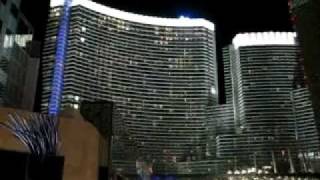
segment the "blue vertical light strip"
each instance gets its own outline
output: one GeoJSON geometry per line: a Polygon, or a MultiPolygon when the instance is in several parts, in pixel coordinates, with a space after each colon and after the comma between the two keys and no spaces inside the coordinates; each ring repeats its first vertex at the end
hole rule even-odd
{"type": "Polygon", "coordinates": [[[49,104],[49,115],[54,115],[52,116],[58,115],[58,114],[60,110],[60,106],[63,89],[64,83],[64,67],[66,55],[69,27],[69,23],[71,11],[72,0],[66,0],[64,1],[63,12],[60,20],[57,38],[56,49],[55,62],[54,67],[54,71],[52,83],[51,94],[49,104]]]}

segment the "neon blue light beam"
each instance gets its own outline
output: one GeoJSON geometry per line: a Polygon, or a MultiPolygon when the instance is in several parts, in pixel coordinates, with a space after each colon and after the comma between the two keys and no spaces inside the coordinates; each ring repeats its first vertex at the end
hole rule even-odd
{"type": "Polygon", "coordinates": [[[57,38],[55,60],[53,78],[52,83],[51,94],[49,104],[49,115],[53,115],[54,116],[59,114],[60,108],[61,99],[63,91],[64,81],[64,67],[66,55],[67,45],[68,40],[69,24],[71,9],[72,0],[65,0],[63,8],[63,12],[60,20],[57,38]]]}

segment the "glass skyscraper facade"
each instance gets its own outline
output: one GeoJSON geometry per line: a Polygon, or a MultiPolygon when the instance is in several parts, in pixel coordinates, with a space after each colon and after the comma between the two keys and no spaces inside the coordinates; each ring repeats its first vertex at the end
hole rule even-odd
{"type": "Polygon", "coordinates": [[[265,32],[267,33],[256,33],[238,34],[234,39],[232,45],[224,49],[225,83],[227,104],[233,104],[235,117],[235,132],[231,134],[221,135],[217,136],[219,154],[224,158],[229,159],[232,164],[230,168],[234,169],[235,165],[242,168],[261,168],[266,167],[270,168],[271,173],[287,172],[301,172],[299,155],[309,152],[318,152],[319,140],[310,100],[308,97],[308,92],[304,87],[304,77],[302,68],[299,59],[299,48],[296,43],[296,35],[293,33],[265,32]],[[303,147],[301,144],[306,143],[303,147]],[[311,147],[314,145],[318,147],[311,147]]]}
{"type": "Polygon", "coordinates": [[[12,107],[32,111],[33,109],[36,93],[36,88],[38,75],[39,57],[35,53],[31,53],[32,49],[35,50],[35,44],[33,41],[33,27],[22,13],[20,8],[21,0],[2,0],[0,3],[0,107],[12,107]]]}
{"type": "MultiPolygon", "coordinates": [[[[63,87],[63,92],[61,98],[61,108],[70,107],[77,109],[81,106],[81,101],[95,101],[102,100],[114,102],[116,115],[114,126],[115,135],[113,145],[113,158],[114,168],[126,172],[135,173],[135,162],[137,158],[148,159],[154,163],[154,167],[167,172],[179,169],[180,164],[190,161],[199,161],[205,159],[207,151],[207,130],[208,106],[217,104],[217,70],[215,48],[215,37],[214,24],[203,19],[175,18],[162,18],[145,16],[129,13],[104,6],[88,0],[73,0],[70,8],[70,12],[67,41],[64,51],[66,52],[64,62],[63,83],[57,85],[63,87]],[[126,151],[132,147],[133,156],[126,156],[126,151]],[[125,131],[126,136],[122,135],[120,130],[125,131]],[[128,145],[121,149],[122,144],[128,145]]],[[[47,113],[51,93],[55,90],[51,83],[58,82],[53,78],[57,47],[59,22],[63,14],[63,1],[52,0],[47,28],[42,60],[42,76],[43,80],[42,99],[42,110],[47,113]]]]}
{"type": "Polygon", "coordinates": [[[75,0],[71,1],[53,0],[51,5],[42,60],[42,108],[43,112],[55,113],[67,107],[80,109],[82,101],[89,102],[104,101],[113,102],[113,117],[112,160],[113,170],[125,174],[136,174],[137,164],[147,164],[157,173],[164,173],[184,175],[200,175],[234,173],[279,173],[316,171],[312,164],[319,156],[319,138],[309,92],[306,86],[295,33],[272,32],[240,34],[236,35],[231,45],[223,49],[223,63],[226,104],[218,104],[218,91],[215,34],[214,24],[203,19],[176,18],[163,18],[140,15],[117,10],[88,0],[75,0]]]}

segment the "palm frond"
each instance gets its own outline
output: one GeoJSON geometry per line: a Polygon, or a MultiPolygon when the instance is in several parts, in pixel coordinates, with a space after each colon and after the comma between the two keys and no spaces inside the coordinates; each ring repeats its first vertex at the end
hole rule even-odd
{"type": "Polygon", "coordinates": [[[30,115],[27,119],[17,113],[12,113],[14,114],[9,114],[9,120],[4,123],[0,123],[0,127],[3,127],[7,129],[28,148],[31,153],[41,157],[48,155],[57,155],[59,150],[60,140],[58,132],[59,120],[57,117],[51,117],[44,115],[34,113],[30,115]]]}

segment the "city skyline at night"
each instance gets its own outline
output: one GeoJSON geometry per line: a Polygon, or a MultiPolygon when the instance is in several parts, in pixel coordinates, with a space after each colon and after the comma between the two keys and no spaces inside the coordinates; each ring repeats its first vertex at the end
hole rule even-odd
{"type": "MultiPolygon", "coordinates": [[[[151,1],[147,0],[40,0],[36,5],[27,0],[0,0],[0,117],[0,134],[0,156],[13,153],[6,161],[17,155],[11,151],[11,137],[7,136],[5,128],[11,126],[12,116],[5,117],[8,112],[39,112],[39,118],[33,115],[27,120],[34,129],[43,130],[53,128],[56,140],[65,139],[56,145],[57,151],[53,158],[60,161],[59,167],[53,167],[63,179],[79,176],[79,180],[90,174],[90,180],[122,178],[145,180],[158,179],[200,180],[205,179],[273,179],[315,177],[320,174],[320,115],[318,59],[320,3],[315,0],[272,0],[266,1],[246,0],[242,1],[178,0],[151,1]],[[49,123],[42,129],[31,121],[38,120],[44,122],[42,116],[54,117],[55,127],[49,123]]],[[[12,132],[30,133],[23,115],[15,121],[18,128],[12,132]]],[[[28,158],[21,162],[28,177],[29,166],[33,166],[28,158]]],[[[36,154],[21,149],[25,156],[36,154]]],[[[34,141],[45,137],[39,134],[34,141]]],[[[45,147],[42,142],[33,146],[45,147]]],[[[47,154],[41,155],[46,160],[47,154]]]]}
{"type": "MultiPolygon", "coordinates": [[[[114,103],[120,119],[114,121],[124,121],[121,127],[116,126],[112,129],[126,129],[129,137],[126,141],[113,142],[114,170],[121,169],[121,173],[130,174],[135,173],[130,170],[135,163],[136,158],[148,159],[153,162],[158,173],[187,174],[218,174],[228,170],[234,170],[228,162],[232,161],[242,168],[251,167],[261,169],[271,163],[272,169],[267,173],[287,173],[304,172],[298,167],[301,162],[298,158],[299,152],[305,152],[298,148],[299,141],[309,141],[318,145],[317,132],[313,115],[306,119],[301,117],[312,112],[311,106],[306,110],[302,110],[300,105],[294,103],[307,102],[308,92],[302,89],[304,85],[299,59],[299,51],[295,33],[283,32],[271,32],[236,34],[228,51],[224,50],[225,59],[223,68],[228,74],[224,74],[227,94],[227,105],[219,104],[219,87],[217,75],[221,73],[217,65],[215,39],[215,26],[209,21],[184,17],[172,19],[153,17],[124,12],[87,0],[74,0],[68,7],[71,12],[63,10],[63,1],[52,1],[43,54],[44,81],[42,95],[42,112],[52,105],[48,99],[50,93],[61,99],[61,109],[68,107],[79,109],[82,101],[109,101],[114,103]],[[60,95],[52,88],[56,82],[54,75],[62,73],[53,71],[52,64],[57,63],[52,56],[54,44],[59,44],[60,37],[65,37],[65,57],[63,66],[64,88],[60,95]],[[124,155],[118,155],[122,146],[128,146],[127,141],[132,143],[135,154],[122,159],[124,155]],[[70,28],[63,27],[66,14],[70,14],[70,28]],[[168,164],[158,165],[165,156],[170,156],[168,164]],[[68,32],[55,34],[60,27],[68,32]],[[197,164],[209,169],[201,169],[190,164],[197,164]],[[229,130],[219,133],[219,126],[229,130]],[[301,122],[309,122],[307,130],[301,122]],[[279,163],[290,168],[277,167],[279,163]],[[185,163],[192,165],[186,169],[185,163]],[[245,159],[252,159],[247,163],[245,159]],[[267,92],[270,96],[264,96],[267,92]]],[[[317,146],[306,149],[317,154],[317,146]]],[[[119,133],[118,138],[122,139],[119,133]]]]}
{"type": "MultiPolygon", "coordinates": [[[[288,10],[288,2],[285,0],[276,0],[266,1],[262,3],[253,0],[239,1],[227,0],[229,1],[218,1],[200,0],[202,1],[191,0],[183,1],[179,0],[173,2],[169,0],[151,2],[146,0],[136,0],[132,1],[124,0],[111,0],[107,1],[101,0],[94,1],[111,7],[130,12],[144,14],[144,15],[177,18],[181,16],[185,16],[191,18],[203,18],[208,20],[214,22],[216,31],[217,57],[220,74],[218,77],[220,86],[219,91],[224,92],[223,86],[224,80],[223,73],[222,48],[230,43],[236,34],[242,32],[287,31],[285,32],[292,31],[292,24],[288,10]]],[[[27,1],[22,1],[22,9],[35,28],[35,39],[42,41],[44,39],[45,29],[47,21],[50,1],[48,0],[43,0],[37,3],[37,11],[34,10],[35,6],[27,1]]],[[[40,95],[38,92],[37,96],[36,111],[40,111],[40,95]]],[[[221,94],[218,101],[225,102],[225,94],[221,94]]]]}

